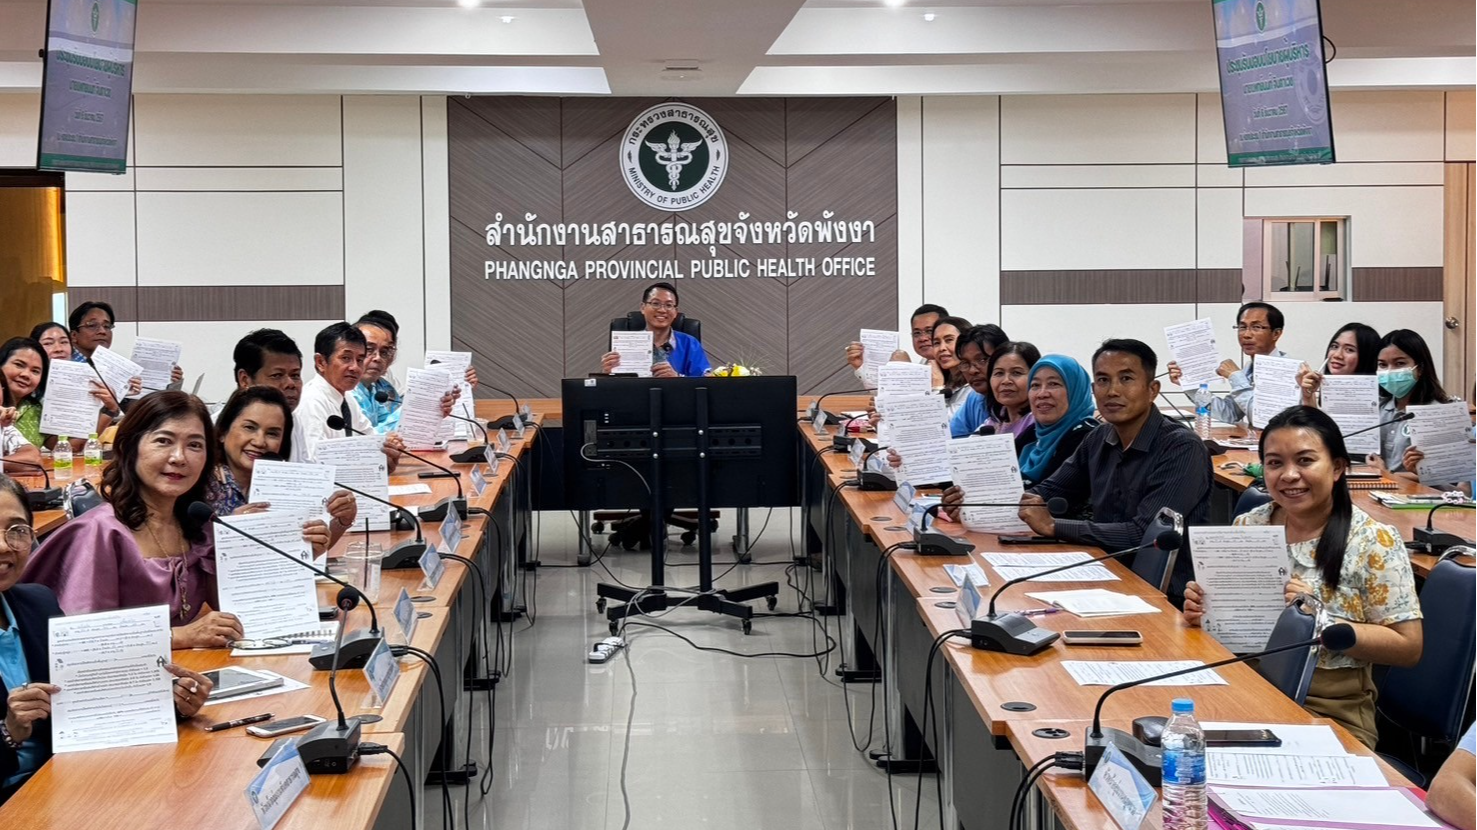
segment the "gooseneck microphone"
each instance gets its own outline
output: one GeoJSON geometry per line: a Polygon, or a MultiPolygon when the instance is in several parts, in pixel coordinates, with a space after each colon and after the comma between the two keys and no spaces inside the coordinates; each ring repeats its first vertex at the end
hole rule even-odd
{"type": "Polygon", "coordinates": [[[43,465],[32,462],[14,459],[6,459],[3,464],[22,466],[37,470],[43,478],[44,484],[43,490],[26,489],[29,508],[34,511],[60,508],[65,503],[64,494],[62,488],[52,487],[50,477],[46,469],[43,465]]]}
{"type": "Polygon", "coordinates": [[[340,585],[346,591],[363,600],[371,615],[371,626],[368,631],[356,630],[346,637],[341,647],[329,648],[327,644],[318,644],[313,647],[309,660],[316,670],[330,670],[336,666],[348,668],[362,668],[381,638],[376,610],[373,604],[363,597],[359,589],[340,578],[292,555],[223,519],[206,503],[197,500],[189,506],[187,512],[191,519],[202,524],[213,523],[220,525],[310,571],[340,585]]]}
{"type": "MultiPolygon", "coordinates": [[[[822,403],[826,398],[836,395],[859,394],[876,394],[874,389],[860,388],[862,389],[840,390],[823,394],[814,401],[807,410],[807,421],[813,420],[816,414],[822,410],[822,403]]],[[[833,446],[839,451],[847,450],[846,431],[844,427],[837,436],[833,437],[833,446]]],[[[842,424],[843,421],[840,417],[826,412],[826,424],[842,424]]]]}
{"type": "Polygon", "coordinates": [[[394,396],[383,390],[375,393],[374,398],[377,403],[391,403],[397,406],[403,402],[401,398],[394,396]]]}
{"type": "Polygon", "coordinates": [[[457,415],[452,413],[448,417],[471,424],[481,431],[483,439],[483,445],[476,447],[471,447],[459,453],[449,454],[449,458],[455,463],[481,463],[487,461],[491,443],[487,427],[477,420],[457,415]]]}
{"type": "Polygon", "coordinates": [[[1432,507],[1428,514],[1426,528],[1414,527],[1412,537],[1414,546],[1424,546],[1425,550],[1434,555],[1441,555],[1449,548],[1457,546],[1470,546],[1471,542],[1455,534],[1435,530],[1433,526],[1434,514],[1439,510],[1448,508],[1465,509],[1474,509],[1473,502],[1443,502],[1432,507]]]}
{"type": "Polygon", "coordinates": [[[415,531],[415,540],[402,542],[384,553],[382,560],[382,569],[388,570],[413,568],[418,566],[420,557],[426,550],[426,544],[423,535],[421,523],[414,510],[395,504],[389,500],[339,482],[335,481],[334,486],[376,502],[389,506],[393,512],[403,516],[412,523],[415,531]]]}
{"type": "MultiPolygon", "coordinates": [[[[444,499],[432,506],[419,511],[419,519],[437,522],[444,518],[449,507],[454,506],[461,518],[465,519],[467,515],[467,504],[459,475],[453,470],[414,452],[407,450],[399,450],[403,454],[416,459],[436,469],[440,473],[421,473],[421,478],[451,478],[457,489],[457,496],[444,499]]],[[[347,430],[357,435],[368,435],[348,425],[339,414],[327,416],[325,423],[331,429],[337,431],[347,430]]]]}
{"type": "Polygon", "coordinates": [[[1390,419],[1374,425],[1350,432],[1342,434],[1344,438],[1350,437],[1385,427],[1386,426],[1410,420],[1415,417],[1414,413],[1407,411],[1396,414],[1390,419]]]}
{"type": "Polygon", "coordinates": [[[1109,745],[1117,746],[1153,787],[1161,784],[1162,751],[1157,736],[1164,720],[1160,717],[1139,718],[1134,721],[1134,735],[1112,728],[1101,727],[1101,712],[1108,697],[1119,691],[1153,682],[1244,662],[1283,652],[1320,646],[1335,652],[1347,651],[1356,644],[1357,636],[1354,628],[1346,623],[1335,623],[1324,628],[1318,637],[1212,663],[1125,682],[1108,688],[1100,697],[1095,708],[1092,724],[1085,737],[1085,751],[1084,778],[1090,779],[1109,745]]]}
{"type": "Polygon", "coordinates": [[[1064,571],[1121,557],[1149,548],[1168,551],[1178,549],[1183,542],[1181,534],[1173,530],[1165,530],[1148,543],[1042,571],[1007,581],[996,590],[989,600],[987,617],[971,621],[971,646],[977,649],[1023,655],[1035,654],[1060,638],[1059,632],[1038,627],[1031,619],[1019,613],[996,614],[996,602],[1001,593],[1014,585],[1064,571]]]}
{"type": "MultiPolygon", "coordinates": [[[[330,695],[337,713],[337,721],[318,724],[300,738],[296,745],[305,767],[309,773],[345,774],[357,762],[362,721],[359,717],[347,718],[339,697],[336,682],[339,662],[335,660],[329,676],[330,695]]],[[[340,588],[335,604],[340,611],[333,654],[341,653],[348,613],[356,607],[362,595],[356,588],[340,588]]]]}
{"type": "MultiPolygon", "coordinates": [[[[951,535],[936,529],[936,523],[929,521],[937,516],[943,506],[940,502],[927,508],[914,534],[914,544],[919,555],[966,555],[976,547],[965,537],[951,535]]],[[[1061,497],[1054,497],[1041,505],[1024,505],[1031,508],[1045,508],[1054,516],[1061,517],[1071,509],[1068,501],[1061,497]]],[[[1020,503],[1001,503],[965,502],[950,507],[1005,507],[1021,508],[1020,503]]]]}

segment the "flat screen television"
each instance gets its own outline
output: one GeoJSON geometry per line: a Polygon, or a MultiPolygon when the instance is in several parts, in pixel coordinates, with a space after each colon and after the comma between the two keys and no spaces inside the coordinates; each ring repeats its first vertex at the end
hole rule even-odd
{"type": "Polygon", "coordinates": [[[1319,0],[1211,0],[1213,14],[1229,167],[1244,167],[1334,163],[1335,157],[1319,0]]]}
{"type": "Polygon", "coordinates": [[[37,167],[49,171],[124,173],[126,166],[137,10],[136,0],[50,0],[48,9],[37,167]]]}

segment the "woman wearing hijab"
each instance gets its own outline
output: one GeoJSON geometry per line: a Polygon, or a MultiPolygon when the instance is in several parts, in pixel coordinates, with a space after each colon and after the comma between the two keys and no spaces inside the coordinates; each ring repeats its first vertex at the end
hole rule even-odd
{"type": "Polygon", "coordinates": [[[1081,441],[1099,423],[1093,418],[1094,406],[1090,378],[1084,368],[1073,358],[1057,354],[1048,354],[1038,359],[1031,368],[1028,380],[1028,396],[1031,414],[1034,418],[1034,433],[1034,441],[1019,448],[1020,471],[1026,488],[1045,480],[1074,452],[1081,441]]]}

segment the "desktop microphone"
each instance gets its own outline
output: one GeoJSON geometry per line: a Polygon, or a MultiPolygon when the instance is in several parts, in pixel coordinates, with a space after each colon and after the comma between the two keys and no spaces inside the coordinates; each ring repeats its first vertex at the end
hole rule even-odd
{"type": "Polygon", "coordinates": [[[1444,553],[1446,549],[1457,546],[1472,546],[1472,542],[1454,534],[1433,529],[1434,514],[1440,509],[1447,508],[1474,509],[1473,502],[1444,502],[1434,506],[1428,513],[1426,528],[1415,527],[1412,532],[1413,546],[1423,546],[1429,554],[1438,555],[1444,553]]]}
{"type": "Polygon", "coordinates": [[[13,459],[5,459],[5,464],[22,466],[32,468],[39,471],[43,478],[45,488],[38,490],[26,489],[28,505],[32,511],[60,508],[65,502],[63,489],[58,487],[52,487],[49,475],[45,467],[37,463],[13,459]]]}
{"type": "MultiPolygon", "coordinates": [[[[876,394],[874,389],[860,388],[862,389],[840,390],[823,394],[814,401],[807,410],[807,421],[813,420],[816,414],[822,410],[821,404],[826,398],[834,395],[857,394],[876,394]]],[[[839,451],[847,450],[846,438],[846,430],[844,426],[837,436],[833,437],[833,447],[839,451]]],[[[825,423],[829,425],[843,425],[843,419],[839,416],[827,412],[825,423]]],[[[856,420],[857,415],[849,419],[845,419],[847,423],[856,420]]]]}
{"type": "MultiPolygon", "coordinates": [[[[337,722],[327,721],[315,726],[299,739],[296,746],[308,773],[345,774],[357,761],[361,727],[361,718],[346,718],[344,709],[340,701],[336,685],[338,661],[335,661],[329,675],[329,689],[337,714],[337,722]]],[[[348,613],[357,605],[362,594],[356,589],[347,587],[340,589],[335,603],[340,612],[333,654],[340,654],[348,613]]]]}
{"type": "MultiPolygon", "coordinates": [[[[928,520],[937,516],[944,505],[941,503],[932,505],[925,510],[918,527],[914,530],[914,545],[918,555],[966,555],[976,547],[967,538],[960,536],[953,536],[935,529],[937,523],[932,523],[928,520]]],[[[1044,507],[1054,516],[1063,516],[1069,511],[1070,506],[1067,500],[1061,497],[1053,497],[1043,505],[1025,505],[1037,508],[1044,507]]],[[[971,503],[965,502],[951,507],[1023,507],[1018,503],[971,503]]]]}
{"type": "Polygon", "coordinates": [[[481,463],[487,461],[491,442],[487,427],[480,421],[450,413],[448,417],[471,424],[481,431],[484,442],[482,446],[471,447],[459,453],[449,454],[449,459],[455,463],[481,463]]]}
{"type": "Polygon", "coordinates": [[[1183,542],[1181,534],[1173,530],[1165,530],[1149,543],[1057,567],[1005,582],[990,598],[987,618],[972,620],[970,633],[972,648],[988,651],[997,651],[1020,655],[1030,655],[1047,647],[1060,638],[1060,633],[1038,627],[1027,617],[1019,613],[996,614],[996,602],[998,596],[1011,586],[1063,571],[1120,557],[1149,548],[1170,551],[1178,549],[1183,542]]]}
{"type": "Polygon", "coordinates": [[[479,381],[479,386],[484,386],[511,399],[515,408],[515,414],[502,416],[496,422],[489,422],[487,428],[492,430],[505,429],[516,430],[517,426],[514,422],[515,415],[520,418],[521,423],[527,426],[532,416],[531,411],[525,411],[525,408],[513,394],[503,389],[483,383],[479,381]]]}
{"type": "Polygon", "coordinates": [[[399,505],[359,489],[334,481],[334,486],[371,500],[391,507],[395,514],[403,516],[413,524],[416,536],[415,540],[402,542],[383,554],[381,567],[386,570],[403,569],[418,567],[420,557],[426,549],[421,523],[414,510],[399,505]]]}
{"type": "Polygon", "coordinates": [[[1346,623],[1335,623],[1324,628],[1318,637],[1208,664],[1161,674],[1115,685],[1106,690],[1097,701],[1091,728],[1086,732],[1083,774],[1084,779],[1090,779],[1109,745],[1116,746],[1153,787],[1161,786],[1162,749],[1158,741],[1166,719],[1158,716],[1142,717],[1134,721],[1133,734],[1101,726],[1101,712],[1107,698],[1118,691],[1156,681],[1226,666],[1292,650],[1321,646],[1335,652],[1347,651],[1356,644],[1355,628],[1346,623]]]}
{"type": "Polygon", "coordinates": [[[390,403],[398,406],[403,402],[401,398],[392,395],[384,390],[375,393],[374,398],[377,403],[390,403]]]}
{"type": "MultiPolygon", "coordinates": [[[[420,519],[428,521],[439,521],[444,519],[449,505],[453,505],[462,519],[467,517],[467,505],[459,475],[454,471],[411,451],[402,449],[401,453],[418,460],[438,470],[440,474],[422,473],[421,478],[450,478],[455,484],[458,492],[457,496],[444,499],[432,506],[418,511],[420,519]]],[[[341,415],[329,415],[325,422],[329,428],[340,432],[346,429],[359,436],[368,434],[347,425],[341,415]]]]}
{"type": "Polygon", "coordinates": [[[309,660],[315,670],[329,670],[338,665],[348,668],[362,668],[381,638],[375,606],[360,594],[359,589],[339,578],[278,548],[222,519],[207,503],[196,501],[190,505],[187,512],[192,519],[203,524],[212,522],[220,525],[297,564],[343,587],[340,596],[346,591],[364,600],[371,616],[371,626],[368,631],[356,630],[346,638],[342,644],[331,649],[325,644],[318,644],[313,647],[309,660]]]}

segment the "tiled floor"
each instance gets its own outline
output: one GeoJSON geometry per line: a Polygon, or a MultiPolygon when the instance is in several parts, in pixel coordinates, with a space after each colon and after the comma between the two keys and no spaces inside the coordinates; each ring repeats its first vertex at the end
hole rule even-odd
{"type": "MultiPolygon", "coordinates": [[[[870,830],[893,828],[887,777],[854,748],[844,696],[849,695],[858,740],[866,741],[874,686],[853,686],[844,691],[831,674],[839,659],[832,653],[823,678],[815,658],[745,657],[699,650],[664,631],[631,625],[625,634],[631,646],[606,665],[589,665],[584,658],[591,645],[609,634],[603,616],[594,610],[595,584],[614,578],[641,586],[649,580],[650,553],[611,551],[602,561],[610,569],[545,567],[538,572],[536,622],[517,621],[511,675],[497,687],[493,786],[484,800],[477,789],[452,789],[457,827],[469,811],[469,827],[503,830],[660,828],[870,830]]],[[[695,610],[677,609],[657,621],[700,644],[750,654],[765,652],[813,653],[825,638],[810,620],[780,617],[756,619],[752,635],[742,635],[738,621],[695,610]]],[[[737,567],[718,583],[722,588],[774,580],[782,585],[777,612],[796,612],[799,598],[784,582],[791,555],[790,531],[799,532],[799,513],[776,509],[751,553],[757,564],[737,567]]],[[[569,513],[543,515],[541,561],[547,566],[573,564],[576,535],[569,513]]],[[[896,776],[891,783],[899,828],[912,828],[919,776],[896,776]]],[[[678,585],[696,583],[695,552],[672,550],[667,581],[678,585]]],[[[939,826],[933,776],[924,776],[921,828],[939,826]]],[[[479,695],[474,724],[474,754],[485,767],[487,707],[479,695]]],[[[429,788],[425,828],[435,830],[442,820],[439,788],[429,788]]],[[[726,541],[734,526],[726,514],[715,559],[733,562],[726,541]]],[[[879,699],[873,750],[883,746],[879,699]]],[[[756,534],[765,512],[753,516],[756,534]]]]}

